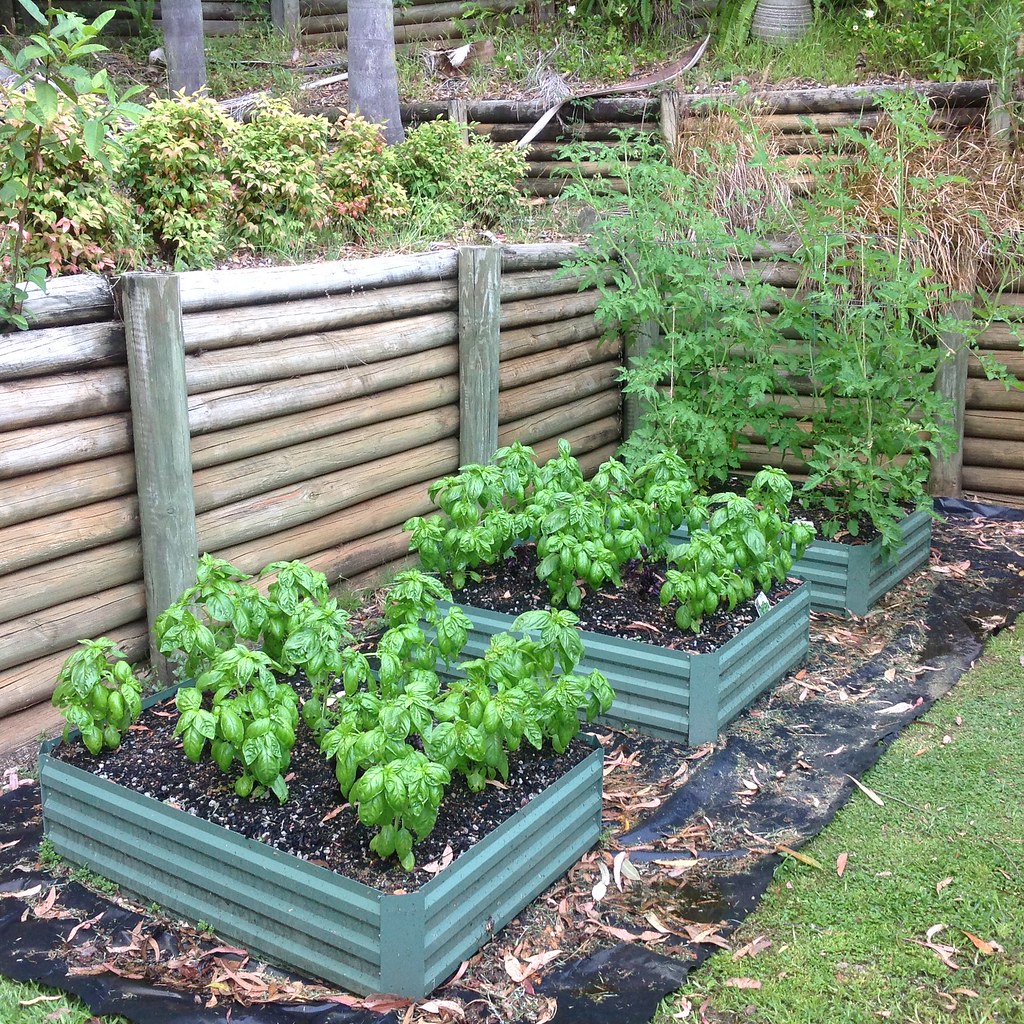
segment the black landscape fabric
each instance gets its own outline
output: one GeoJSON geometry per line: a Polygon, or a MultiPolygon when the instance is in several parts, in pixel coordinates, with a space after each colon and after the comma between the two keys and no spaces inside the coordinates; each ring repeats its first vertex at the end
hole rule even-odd
{"type": "MultiPolygon", "coordinates": [[[[736,837],[731,847],[698,853],[710,869],[692,892],[694,903],[684,917],[728,923],[718,931],[724,938],[757,906],[781,860],[781,854],[750,855],[758,837],[786,831],[795,847],[817,835],[851,794],[857,777],[874,764],[901,730],[947,692],[980,654],[986,636],[1013,622],[1024,603],[1024,556],[999,543],[990,545],[963,524],[978,520],[1021,521],[1021,511],[946,500],[937,505],[950,524],[937,527],[933,544],[946,564],[971,563],[973,580],[957,573],[948,573],[877,654],[853,666],[838,685],[852,698],[846,703],[807,701],[764,715],[743,716],[728,732],[725,744],[695,765],[691,778],[636,828],[616,838],[635,863],[666,856],[663,840],[695,820],[714,819],[717,834],[736,837]],[[766,786],[748,799],[737,797],[741,778],[753,768],[760,779],[786,778],[785,786],[766,786]]],[[[385,1013],[327,1002],[301,1004],[220,1002],[210,1006],[195,964],[217,941],[188,938],[188,969],[196,972],[196,986],[177,990],[113,973],[70,973],[71,962],[82,963],[93,935],[144,935],[158,946],[165,961],[178,955],[181,939],[169,922],[119,907],[78,883],[68,883],[60,894],[61,911],[74,910],[72,917],[36,917],[26,900],[47,892],[54,880],[35,860],[42,833],[38,787],[33,783],[0,798],[0,973],[12,979],[37,981],[80,996],[95,1014],[120,1014],[139,1024],[398,1024],[405,1010],[385,1013]]],[[[661,999],[677,988],[714,947],[688,944],[689,959],[665,955],[636,943],[620,943],[548,971],[537,993],[558,999],[554,1024],[643,1024],[652,1018],[661,999]]],[[[471,973],[457,990],[446,988],[444,998],[473,1001],[471,973]]],[[[628,733],[623,742],[643,749],[645,737],[628,733]]],[[[499,1020],[484,1010],[472,1020],[499,1020]]],[[[283,982],[296,977],[279,972],[283,982]]],[[[679,936],[676,949],[688,943],[679,936]]]]}

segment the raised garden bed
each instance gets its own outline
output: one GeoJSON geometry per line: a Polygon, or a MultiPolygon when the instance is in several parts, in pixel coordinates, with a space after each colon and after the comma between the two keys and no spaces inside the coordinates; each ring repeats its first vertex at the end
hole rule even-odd
{"type": "MultiPolygon", "coordinates": [[[[604,673],[616,694],[611,710],[598,720],[616,726],[634,727],[643,732],[691,745],[715,741],[723,728],[766,689],[776,683],[805,657],[809,643],[810,588],[802,585],[712,653],[694,653],[583,630],[584,656],[577,670],[582,673],[596,669],[604,673]]],[[[465,652],[472,656],[481,656],[494,634],[510,630],[514,616],[460,603],[474,625],[465,652]]]]}
{"type": "MultiPolygon", "coordinates": [[[[802,557],[793,563],[791,574],[806,581],[809,585],[811,610],[864,615],[893,587],[913,571],[928,560],[931,542],[932,518],[926,511],[916,511],[901,521],[902,542],[894,559],[888,558],[883,554],[880,537],[867,544],[850,544],[818,540],[812,541],[802,557]]],[[[671,535],[674,543],[685,543],[688,535],[685,527],[671,535]]]]}
{"type": "MultiPolygon", "coordinates": [[[[437,875],[413,891],[390,894],[275,849],[71,765],[51,755],[60,741],[49,741],[40,750],[40,774],[45,830],[58,853],[179,914],[209,923],[220,934],[271,960],[359,993],[390,992],[416,999],[430,992],[535,897],[560,876],[594,843],[600,833],[603,753],[597,746],[591,753],[437,875]]],[[[173,689],[148,700],[147,707],[170,696],[173,689]]]]}

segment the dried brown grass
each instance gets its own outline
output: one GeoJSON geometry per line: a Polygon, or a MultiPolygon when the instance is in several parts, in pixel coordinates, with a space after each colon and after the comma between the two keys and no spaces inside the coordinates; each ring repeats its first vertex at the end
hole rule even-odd
{"type": "Polygon", "coordinates": [[[713,179],[714,187],[710,200],[711,211],[718,214],[732,231],[754,232],[776,217],[779,212],[792,208],[793,192],[788,175],[778,162],[778,149],[772,137],[763,135],[726,112],[714,112],[685,118],[680,123],[675,150],[671,155],[674,165],[689,176],[713,179]]]}

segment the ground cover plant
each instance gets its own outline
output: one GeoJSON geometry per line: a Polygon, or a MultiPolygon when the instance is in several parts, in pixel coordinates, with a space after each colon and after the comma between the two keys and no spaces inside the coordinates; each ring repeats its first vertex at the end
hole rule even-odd
{"type": "Polygon", "coordinates": [[[1007,630],[989,644],[982,659],[926,717],[911,725],[863,780],[870,792],[857,792],[831,825],[800,851],[810,861],[785,860],[764,902],[742,925],[731,941],[735,952],[718,953],[661,1007],[657,1024],[696,1018],[722,1023],[743,1020],[764,1024],[797,1024],[819,1020],[824,1000],[830,1005],[830,1018],[844,1024],[865,1024],[883,1019],[907,1021],[1018,1021],[1020,1014],[1019,994],[1024,983],[1024,883],[1016,850],[1024,827],[1024,809],[1016,782],[1024,766],[1020,743],[1021,639],[1019,629],[1007,630]]]}
{"type": "Polygon", "coordinates": [[[451,581],[457,591],[470,579],[479,580],[481,567],[500,565],[519,543],[536,545],[537,576],[547,587],[552,608],[578,609],[587,590],[594,592],[607,585],[622,587],[624,573],[648,563],[667,561],[666,577],[657,600],[670,610],[678,627],[699,632],[703,619],[723,606],[730,610],[786,577],[795,551],[799,557],[814,535],[807,523],[789,521],[788,504],[793,489],[781,471],[764,470],[744,495],[724,493],[704,497],[694,486],[688,466],[676,452],[665,451],[631,470],[615,458],[604,463],[588,481],[565,441],[559,441],[559,455],[538,468],[532,450],[518,443],[498,451],[492,464],[463,467],[458,475],[437,481],[429,490],[441,513],[407,520],[411,548],[419,553],[422,567],[451,581]],[[686,520],[692,531],[689,545],[670,549],[668,536],[686,520]]]}
{"type": "MultiPolygon", "coordinates": [[[[342,800],[356,807],[360,823],[375,830],[369,848],[382,858],[394,857],[410,872],[416,863],[412,847],[432,833],[447,786],[457,773],[476,794],[491,780],[509,778],[509,757],[522,743],[563,753],[580,729],[580,714],[590,719],[610,708],[613,694],[601,673],[574,674],[583,652],[571,613],[538,612],[518,619],[511,632],[497,636],[479,659],[462,659],[469,623],[461,609],[438,607],[452,595],[435,579],[413,570],[398,575],[383,601],[381,633],[365,651],[348,629],[349,615],[328,592],[325,578],[301,563],[274,563],[252,580],[225,561],[203,556],[196,583],[158,618],[155,629],[160,650],[178,663],[187,684],[176,691],[176,730],[186,758],[197,763],[207,757],[232,778],[236,796],[258,798],[270,793],[283,804],[289,798],[287,775],[300,723],[309,729],[334,771],[342,800]],[[464,677],[442,688],[438,669],[455,666],[464,677]],[[298,675],[304,684],[302,696],[291,683],[298,675]]],[[[67,667],[55,700],[93,753],[117,746],[123,729],[138,716],[138,683],[108,640],[91,643],[67,667]]]]}

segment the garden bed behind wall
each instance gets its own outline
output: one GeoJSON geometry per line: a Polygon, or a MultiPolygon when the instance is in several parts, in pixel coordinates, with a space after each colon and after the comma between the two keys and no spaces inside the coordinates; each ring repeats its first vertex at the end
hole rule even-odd
{"type": "Polygon", "coordinates": [[[558,272],[568,246],[487,247],[494,268],[488,317],[479,315],[475,282],[460,273],[458,250],[286,268],[127,276],[123,281],[126,326],[116,320],[109,286],[99,278],[53,283],[49,296],[32,306],[33,331],[0,335],[0,705],[5,747],[26,741],[57,719],[47,705],[58,669],[79,638],[111,635],[137,660],[146,654],[147,599],[189,584],[166,576],[164,538],[141,535],[136,477],[154,445],[179,449],[184,464],[182,493],[145,495],[151,506],[194,524],[194,539],[178,564],[193,567],[196,551],[208,551],[252,572],[275,560],[302,558],[336,583],[360,586],[401,563],[408,551],[404,520],[429,511],[428,485],[473,457],[467,424],[486,427],[485,447],[522,440],[547,459],[564,436],[590,472],[613,452],[621,437],[618,344],[598,344],[594,292],[577,294],[578,282],[558,272]],[[180,351],[181,375],[176,387],[163,371],[130,388],[125,333],[131,346],[180,351]],[[183,406],[179,439],[168,422],[152,422],[146,394],[171,390],[183,406]],[[494,353],[493,382],[469,371],[459,352],[481,337],[494,353]],[[148,324],[142,297],[157,287],[156,322],[148,324]],[[129,408],[136,407],[135,442],[134,447],[129,408]],[[477,410],[481,396],[493,393],[493,401],[477,410]],[[175,295],[169,317],[163,299],[175,295]]]}

